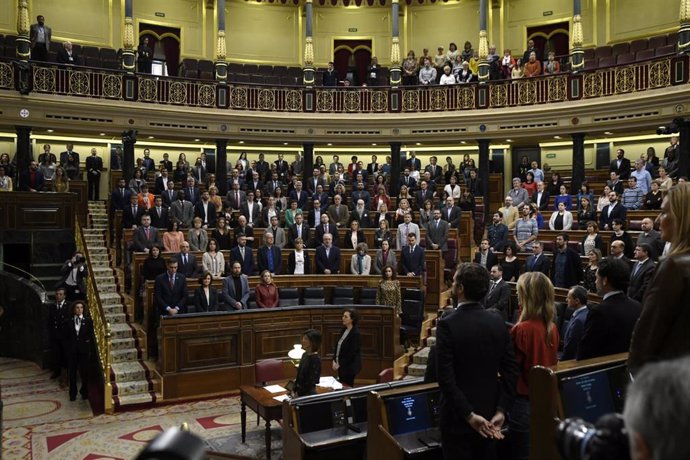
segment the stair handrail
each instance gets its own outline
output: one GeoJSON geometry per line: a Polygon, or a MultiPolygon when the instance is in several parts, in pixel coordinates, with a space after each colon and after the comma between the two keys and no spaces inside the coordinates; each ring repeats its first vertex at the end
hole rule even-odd
{"type": "Polygon", "coordinates": [[[111,372],[111,350],[112,346],[111,335],[111,328],[109,323],[106,319],[98,291],[94,273],[91,267],[93,267],[87,245],[82,231],[81,224],[77,221],[75,224],[75,241],[77,249],[83,254],[87,262],[87,275],[85,279],[87,300],[89,312],[92,319],[98,355],[104,381],[104,409],[106,413],[113,413],[112,387],[110,378],[111,372]]]}
{"type": "Polygon", "coordinates": [[[4,270],[4,267],[9,267],[14,270],[19,272],[32,282],[42,289],[39,291],[41,298],[42,302],[46,303],[47,299],[47,291],[44,284],[36,277],[30,273],[24,270],[17,266],[10,264],[6,262],[0,262],[0,270],[4,270]]]}

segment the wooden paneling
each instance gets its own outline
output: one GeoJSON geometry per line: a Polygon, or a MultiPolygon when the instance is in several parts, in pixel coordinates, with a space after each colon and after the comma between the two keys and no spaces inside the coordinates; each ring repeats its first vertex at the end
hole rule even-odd
{"type": "Polygon", "coordinates": [[[78,195],[74,193],[20,192],[0,193],[0,229],[5,230],[16,229],[27,230],[47,230],[72,229],[78,204],[78,195]]]}
{"type": "MultiPolygon", "coordinates": [[[[322,332],[323,340],[320,352],[322,357],[322,375],[332,375],[330,363],[340,330],[342,306],[319,306],[237,312],[166,317],[161,320],[159,332],[161,341],[159,366],[163,379],[164,399],[199,397],[236,391],[240,385],[253,384],[254,362],[268,358],[286,358],[288,352],[300,339],[305,329],[314,328],[322,332]]],[[[359,327],[362,339],[362,358],[363,366],[358,378],[374,380],[381,369],[393,366],[394,350],[399,341],[399,319],[391,307],[370,306],[357,308],[361,316],[359,327]]]]}

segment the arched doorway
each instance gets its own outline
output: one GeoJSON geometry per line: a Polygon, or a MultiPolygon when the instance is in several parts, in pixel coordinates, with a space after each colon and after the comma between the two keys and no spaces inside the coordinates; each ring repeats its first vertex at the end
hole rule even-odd
{"type": "Polygon", "coordinates": [[[157,62],[164,63],[167,71],[167,75],[178,76],[178,72],[180,61],[180,29],[144,23],[139,23],[139,40],[145,37],[149,37],[149,46],[153,51],[154,64],[157,62]]]}
{"type": "Polygon", "coordinates": [[[333,61],[340,80],[349,79],[355,85],[360,85],[366,81],[366,71],[371,61],[372,51],[372,40],[368,39],[350,40],[342,39],[338,39],[334,41],[334,56],[333,61]]]}
{"type": "Polygon", "coordinates": [[[527,40],[534,40],[536,49],[543,51],[544,56],[537,56],[540,60],[545,59],[550,51],[555,51],[556,56],[564,56],[569,54],[569,22],[566,21],[547,25],[527,27],[527,40]]]}

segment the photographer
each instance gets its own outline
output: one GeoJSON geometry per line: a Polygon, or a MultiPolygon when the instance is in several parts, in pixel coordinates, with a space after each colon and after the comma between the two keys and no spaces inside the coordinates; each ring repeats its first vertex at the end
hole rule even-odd
{"type": "Polygon", "coordinates": [[[632,460],[678,460],[690,458],[690,446],[685,437],[690,430],[690,359],[687,355],[682,358],[649,364],[638,373],[635,381],[628,389],[623,417],[629,434],[631,455],[632,460]]]}
{"type": "Polygon", "coordinates": [[[67,260],[63,265],[61,269],[62,280],[56,285],[56,289],[61,287],[66,289],[66,297],[68,301],[72,302],[76,300],[84,300],[86,295],[85,288],[85,284],[84,280],[87,274],[86,267],[86,260],[82,252],[76,251],[72,258],[67,260]]]}

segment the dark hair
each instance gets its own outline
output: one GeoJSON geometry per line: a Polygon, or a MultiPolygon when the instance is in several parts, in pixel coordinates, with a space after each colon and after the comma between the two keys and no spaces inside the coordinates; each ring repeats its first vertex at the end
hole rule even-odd
{"type": "Polygon", "coordinates": [[[611,220],[612,225],[623,225],[623,221],[622,220],[618,218],[615,218],[611,220]]]}
{"type": "Polygon", "coordinates": [[[489,273],[484,267],[476,263],[461,263],[455,274],[454,282],[463,287],[465,298],[472,301],[482,301],[489,289],[489,273]]]}
{"type": "Polygon", "coordinates": [[[211,280],[213,280],[213,276],[212,275],[209,271],[204,271],[198,279],[199,284],[203,286],[203,282],[206,277],[209,276],[211,277],[211,280]]]}
{"type": "Polygon", "coordinates": [[[597,274],[603,278],[607,278],[608,281],[615,290],[619,290],[626,291],[629,284],[630,274],[630,268],[627,262],[622,260],[610,257],[608,257],[598,262],[598,267],[597,274]]]}
{"type": "Polygon", "coordinates": [[[161,248],[159,244],[153,244],[150,249],[149,252],[149,258],[153,258],[153,249],[156,248],[160,251],[159,252],[158,258],[160,258],[162,252],[161,248]]]}
{"type": "Polygon", "coordinates": [[[167,265],[169,266],[173,264],[178,264],[178,262],[176,256],[172,256],[167,259],[166,264],[167,265]]]}
{"type": "MultiPolygon", "coordinates": [[[[392,272],[391,280],[395,280],[397,275],[395,267],[392,265],[387,263],[387,264],[382,267],[381,272],[382,279],[386,280],[385,272],[387,268],[391,268],[392,272]]],[[[389,243],[389,251],[390,249],[390,241],[389,243]]]]}
{"type": "Polygon", "coordinates": [[[587,301],[587,291],[584,287],[579,285],[576,285],[572,287],[571,286],[572,296],[579,301],[581,305],[586,305],[587,301]]]}
{"type": "Polygon", "coordinates": [[[517,255],[517,247],[515,243],[512,241],[505,245],[504,250],[504,255],[506,251],[506,249],[510,248],[512,251],[512,255],[515,256],[517,255]]]}
{"type": "Polygon", "coordinates": [[[569,235],[567,233],[563,232],[561,233],[560,233],[556,236],[558,237],[560,236],[565,241],[569,241],[569,235]]]}
{"type": "Polygon", "coordinates": [[[82,300],[78,300],[74,302],[73,302],[70,307],[72,313],[74,316],[75,309],[77,305],[81,305],[84,311],[83,312],[84,315],[86,313],[88,309],[87,310],[86,302],[82,300]]]}
{"type": "Polygon", "coordinates": [[[314,329],[310,329],[305,331],[303,335],[310,341],[311,345],[311,352],[313,353],[317,352],[320,347],[321,341],[321,334],[318,330],[314,329]]]}
{"type": "Polygon", "coordinates": [[[344,314],[345,312],[349,313],[351,319],[353,324],[353,326],[357,326],[358,322],[359,322],[360,316],[356,309],[352,308],[348,308],[344,309],[344,314]]]}
{"type": "Polygon", "coordinates": [[[646,243],[641,243],[636,245],[638,247],[644,251],[648,256],[654,256],[654,250],[650,244],[646,243]]]}

